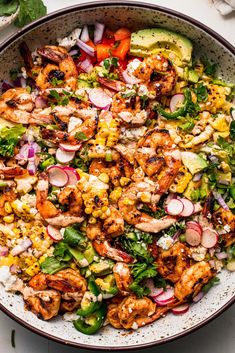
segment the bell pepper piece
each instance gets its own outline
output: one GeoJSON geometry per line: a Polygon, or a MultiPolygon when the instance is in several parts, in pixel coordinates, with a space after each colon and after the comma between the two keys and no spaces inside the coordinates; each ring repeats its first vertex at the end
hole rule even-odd
{"type": "Polygon", "coordinates": [[[113,57],[117,57],[122,60],[124,60],[126,56],[129,51],[130,47],[130,38],[126,38],[126,39],[121,40],[117,47],[117,48],[112,49],[112,55],[113,57]]]}
{"type": "Polygon", "coordinates": [[[97,61],[99,62],[110,57],[110,55],[111,51],[110,53],[111,48],[112,48],[110,44],[97,44],[96,48],[97,50],[97,61]]]}
{"type": "Polygon", "coordinates": [[[117,30],[114,34],[114,37],[116,41],[122,40],[128,38],[130,38],[131,34],[130,30],[124,27],[121,27],[121,28],[117,30]]]}

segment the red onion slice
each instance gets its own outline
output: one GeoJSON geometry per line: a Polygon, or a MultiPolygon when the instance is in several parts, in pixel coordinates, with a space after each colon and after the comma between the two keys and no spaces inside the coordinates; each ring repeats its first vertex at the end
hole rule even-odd
{"type": "Polygon", "coordinates": [[[215,254],[217,255],[216,256],[218,260],[222,260],[227,258],[228,256],[229,255],[225,252],[220,252],[215,254]]]}
{"type": "Polygon", "coordinates": [[[81,41],[86,43],[87,42],[90,40],[89,35],[88,26],[86,25],[85,24],[82,30],[82,32],[80,38],[81,41]]]}
{"type": "Polygon", "coordinates": [[[97,44],[101,42],[103,35],[105,27],[106,26],[102,23],[96,22],[95,24],[94,39],[94,43],[97,44]]]}
{"type": "Polygon", "coordinates": [[[202,173],[198,173],[194,175],[193,180],[195,182],[200,181],[202,177],[202,173]]]}
{"type": "Polygon", "coordinates": [[[14,247],[11,251],[12,256],[16,256],[27,250],[32,244],[32,241],[28,238],[24,239],[22,239],[19,243],[19,244],[14,247]]]}
{"type": "Polygon", "coordinates": [[[98,108],[100,108],[102,109],[106,107],[110,104],[111,104],[112,99],[106,94],[102,88],[93,88],[89,93],[89,99],[93,105],[94,105],[98,108]]]}
{"type": "Polygon", "coordinates": [[[218,202],[223,209],[228,210],[229,210],[229,208],[225,202],[223,198],[220,194],[213,190],[212,192],[214,197],[218,202]]]}
{"type": "Polygon", "coordinates": [[[170,101],[170,108],[171,112],[173,112],[179,109],[179,108],[184,102],[184,94],[179,93],[174,95],[173,95],[170,101]]]}
{"type": "Polygon", "coordinates": [[[79,67],[84,71],[87,73],[89,73],[93,70],[93,66],[91,62],[90,58],[86,58],[84,61],[80,62],[79,67]]]}
{"type": "Polygon", "coordinates": [[[93,48],[85,43],[79,39],[77,39],[77,43],[78,47],[82,49],[84,51],[89,55],[93,57],[95,55],[95,51],[94,48],[93,48]]]}

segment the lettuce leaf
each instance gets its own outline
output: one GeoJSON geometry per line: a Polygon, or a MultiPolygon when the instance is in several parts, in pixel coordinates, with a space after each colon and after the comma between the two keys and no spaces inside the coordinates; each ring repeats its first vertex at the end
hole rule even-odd
{"type": "Polygon", "coordinates": [[[4,128],[0,130],[0,155],[4,157],[10,157],[14,155],[14,149],[22,136],[25,132],[26,128],[21,125],[16,125],[11,128],[5,127],[4,128]]]}
{"type": "Polygon", "coordinates": [[[16,27],[22,27],[35,20],[47,14],[47,8],[44,4],[42,0],[19,0],[20,8],[19,12],[18,17],[15,22],[16,27]]]}

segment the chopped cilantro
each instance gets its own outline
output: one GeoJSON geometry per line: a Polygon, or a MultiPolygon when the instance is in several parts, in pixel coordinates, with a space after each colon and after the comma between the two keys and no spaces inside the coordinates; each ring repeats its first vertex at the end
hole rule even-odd
{"type": "Polygon", "coordinates": [[[79,140],[87,140],[88,139],[87,135],[83,132],[78,132],[75,134],[75,138],[79,140]]]}
{"type": "Polygon", "coordinates": [[[200,82],[194,90],[194,91],[197,96],[197,101],[200,102],[205,102],[208,98],[208,91],[206,86],[201,82],[200,82]]]}

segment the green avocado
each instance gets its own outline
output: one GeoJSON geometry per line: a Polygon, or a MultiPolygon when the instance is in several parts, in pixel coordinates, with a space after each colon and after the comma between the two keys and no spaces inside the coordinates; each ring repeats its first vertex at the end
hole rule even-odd
{"type": "Polygon", "coordinates": [[[130,55],[144,57],[151,54],[162,54],[167,56],[175,65],[184,67],[191,64],[192,51],[193,47],[191,41],[186,37],[182,35],[172,31],[161,28],[154,28],[150,29],[146,29],[136,32],[132,33],[131,38],[130,55]]]}
{"type": "Polygon", "coordinates": [[[207,161],[195,153],[191,152],[181,152],[181,156],[183,164],[189,169],[190,173],[194,175],[195,174],[203,170],[208,167],[208,165],[207,161]]]}
{"type": "Polygon", "coordinates": [[[100,260],[100,262],[95,263],[93,262],[89,267],[89,269],[93,275],[106,275],[112,272],[112,269],[114,265],[114,263],[112,260],[106,259],[104,260],[100,260]]]}

